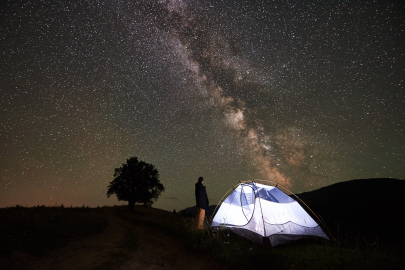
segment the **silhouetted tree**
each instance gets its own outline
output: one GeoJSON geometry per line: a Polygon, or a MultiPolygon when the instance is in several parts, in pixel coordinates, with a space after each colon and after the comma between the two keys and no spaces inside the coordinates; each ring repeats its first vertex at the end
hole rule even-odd
{"type": "Polygon", "coordinates": [[[139,161],[137,157],[132,157],[127,160],[126,164],[122,164],[120,168],[115,168],[114,177],[115,177],[108,187],[107,198],[114,194],[116,195],[119,201],[128,201],[128,209],[133,210],[136,203],[142,203],[146,206],[151,206],[158,198],[164,190],[164,186],[160,183],[157,169],[153,165],[143,161],[139,161]]]}

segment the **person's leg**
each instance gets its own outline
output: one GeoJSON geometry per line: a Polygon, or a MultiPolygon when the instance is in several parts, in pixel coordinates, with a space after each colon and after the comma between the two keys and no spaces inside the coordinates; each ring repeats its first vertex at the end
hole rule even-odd
{"type": "Polygon", "coordinates": [[[198,229],[199,223],[200,212],[201,208],[197,208],[197,213],[195,221],[195,228],[198,229]]]}
{"type": "Polygon", "coordinates": [[[201,208],[197,208],[198,210],[196,220],[196,228],[199,229],[204,229],[203,224],[203,223],[205,216],[205,210],[201,208]]]}

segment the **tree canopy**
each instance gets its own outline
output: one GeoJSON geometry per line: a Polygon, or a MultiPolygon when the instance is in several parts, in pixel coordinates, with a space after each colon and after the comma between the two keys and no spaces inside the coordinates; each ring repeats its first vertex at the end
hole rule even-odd
{"type": "Polygon", "coordinates": [[[126,160],[128,161],[120,167],[115,169],[114,176],[114,180],[108,185],[107,198],[114,194],[116,195],[119,201],[128,201],[128,208],[133,210],[136,203],[141,203],[147,206],[151,206],[158,198],[164,190],[164,186],[159,180],[159,174],[154,165],[141,161],[136,157],[132,157],[126,160]]]}

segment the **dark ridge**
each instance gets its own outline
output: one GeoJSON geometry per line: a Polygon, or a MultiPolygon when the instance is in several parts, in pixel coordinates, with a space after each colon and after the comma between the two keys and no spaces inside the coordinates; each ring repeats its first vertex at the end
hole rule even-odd
{"type": "MultiPolygon", "coordinates": [[[[404,194],[405,190],[405,181],[396,179],[386,178],[377,178],[375,179],[359,179],[338,183],[312,191],[299,194],[296,195],[317,214],[326,224],[335,237],[343,237],[360,235],[366,239],[371,244],[376,241],[380,241],[402,247],[405,239],[405,220],[404,216],[405,210],[404,194]]],[[[302,206],[311,214],[307,207],[302,206]]]]}

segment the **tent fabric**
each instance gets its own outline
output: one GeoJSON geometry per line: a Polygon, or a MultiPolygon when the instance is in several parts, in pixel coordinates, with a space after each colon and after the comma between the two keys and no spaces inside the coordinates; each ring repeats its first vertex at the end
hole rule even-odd
{"type": "Polygon", "coordinates": [[[317,236],[329,239],[318,224],[312,218],[301,206],[300,204],[282,191],[276,187],[251,182],[238,185],[236,189],[224,200],[214,217],[211,227],[225,227],[257,243],[262,244],[264,238],[268,238],[271,245],[274,246],[290,241],[311,236],[317,236]]]}

